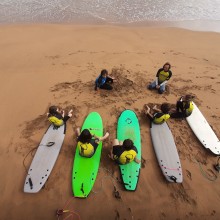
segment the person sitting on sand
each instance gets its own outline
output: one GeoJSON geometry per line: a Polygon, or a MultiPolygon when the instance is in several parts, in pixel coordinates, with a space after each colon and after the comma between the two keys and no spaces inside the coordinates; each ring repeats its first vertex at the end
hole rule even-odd
{"type": "Polygon", "coordinates": [[[176,112],[174,112],[171,114],[171,118],[183,118],[181,119],[188,117],[192,114],[194,108],[192,100],[193,100],[194,96],[190,95],[186,95],[184,96],[183,96],[177,101],[176,106],[176,112]]]}
{"type": "Polygon", "coordinates": [[[55,127],[59,127],[63,125],[71,116],[72,118],[72,110],[73,112],[72,108],[68,113],[69,114],[65,116],[65,112],[64,110],[60,110],[57,106],[50,106],[49,109],[49,113],[47,113],[48,119],[54,126],[55,127]]]}
{"type": "Polygon", "coordinates": [[[97,91],[99,89],[111,90],[114,88],[109,84],[112,84],[114,79],[113,77],[108,76],[108,71],[105,69],[104,68],[101,72],[101,73],[97,79],[95,81],[95,90],[97,91]]]}
{"type": "Polygon", "coordinates": [[[156,80],[149,85],[148,84],[148,89],[152,90],[153,89],[157,89],[159,94],[161,94],[165,92],[165,88],[166,84],[171,77],[172,76],[172,72],[170,71],[171,67],[171,64],[168,62],[166,62],[163,66],[163,68],[160,68],[157,73],[156,76],[156,80]]]}
{"type": "Polygon", "coordinates": [[[103,137],[98,137],[94,135],[92,135],[88,129],[84,129],[80,134],[80,128],[77,128],[76,130],[77,138],[77,142],[78,140],[77,146],[79,150],[79,154],[83,157],[85,157],[89,158],[93,156],[94,155],[97,148],[99,144],[99,142],[105,140],[109,135],[108,131],[103,137]]]}
{"type": "Polygon", "coordinates": [[[138,153],[137,149],[134,145],[133,141],[129,139],[125,139],[124,141],[119,143],[118,139],[115,139],[113,142],[113,146],[112,150],[109,155],[110,158],[115,161],[119,164],[122,165],[127,164],[133,161],[137,162],[135,163],[139,163],[142,162],[138,159],[137,158],[137,153],[138,153]]]}
{"type": "Polygon", "coordinates": [[[154,113],[155,114],[151,114],[151,110],[149,106],[148,105],[144,105],[146,106],[146,109],[144,109],[144,112],[148,117],[154,124],[162,124],[167,121],[170,117],[169,110],[170,112],[170,105],[168,103],[164,103],[161,105],[161,109],[158,109],[156,105],[153,107],[154,113]]]}

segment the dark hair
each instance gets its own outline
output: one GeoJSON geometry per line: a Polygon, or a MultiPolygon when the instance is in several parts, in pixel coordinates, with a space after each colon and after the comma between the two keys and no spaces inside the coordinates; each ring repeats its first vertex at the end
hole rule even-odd
{"type": "Polygon", "coordinates": [[[166,114],[169,113],[170,109],[170,104],[168,103],[163,103],[161,106],[161,111],[166,114]]]}
{"type": "Polygon", "coordinates": [[[88,129],[84,129],[81,133],[78,138],[78,142],[79,141],[83,143],[89,143],[92,138],[92,136],[89,130],[88,129]]]}
{"type": "Polygon", "coordinates": [[[57,112],[58,107],[56,106],[50,106],[49,109],[49,114],[51,115],[55,115],[57,112]]]}
{"type": "Polygon", "coordinates": [[[101,76],[102,76],[109,73],[108,72],[106,69],[105,70],[104,68],[101,72],[101,76]]]}
{"type": "Polygon", "coordinates": [[[123,147],[127,150],[131,150],[134,146],[134,145],[133,141],[129,139],[125,139],[123,142],[123,147]]]}
{"type": "Polygon", "coordinates": [[[185,97],[185,101],[191,101],[194,97],[195,96],[191,95],[187,94],[189,95],[185,95],[184,99],[185,97]]]}
{"type": "Polygon", "coordinates": [[[171,64],[168,62],[167,62],[163,65],[163,69],[166,65],[169,65],[169,71],[171,68],[171,64]]]}

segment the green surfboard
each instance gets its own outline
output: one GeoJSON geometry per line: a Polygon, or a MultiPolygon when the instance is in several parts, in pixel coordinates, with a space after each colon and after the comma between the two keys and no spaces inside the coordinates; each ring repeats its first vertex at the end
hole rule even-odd
{"type": "MultiPolygon", "coordinates": [[[[140,161],[141,159],[141,141],[140,128],[137,116],[136,115],[132,110],[126,110],[121,113],[121,114],[118,120],[117,131],[117,138],[119,141],[123,141],[126,139],[131,139],[134,143],[134,144],[138,151],[137,157],[140,161]]],[[[134,191],[136,189],[139,177],[140,170],[141,164],[137,164],[134,160],[131,163],[123,165],[119,165],[122,177],[123,182],[126,190],[134,191]]]]}
{"type": "MultiPolygon", "coordinates": [[[[95,153],[91,158],[87,158],[80,156],[78,148],[76,150],[73,166],[72,177],[72,183],[73,195],[76,197],[85,198],[88,196],[92,189],[95,182],[99,167],[102,148],[102,142],[100,142],[98,147],[97,148],[95,153]]],[[[91,133],[91,134],[95,134],[96,136],[101,137],[103,136],[103,125],[101,116],[96,112],[91,112],[87,117],[84,122],[81,131],[84,129],[89,129],[91,133]]]]}

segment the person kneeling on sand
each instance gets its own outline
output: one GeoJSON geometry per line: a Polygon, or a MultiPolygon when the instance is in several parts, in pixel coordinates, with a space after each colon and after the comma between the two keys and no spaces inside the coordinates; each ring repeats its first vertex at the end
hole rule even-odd
{"type": "Polygon", "coordinates": [[[101,73],[97,79],[95,81],[95,90],[97,91],[99,89],[111,90],[114,88],[109,84],[112,84],[114,79],[113,77],[108,76],[108,71],[105,69],[104,68],[101,72],[101,73]]]}
{"type": "Polygon", "coordinates": [[[184,96],[183,96],[177,101],[176,106],[176,112],[174,112],[171,114],[171,118],[183,118],[181,119],[188,117],[192,114],[194,108],[192,100],[193,100],[194,96],[190,95],[186,95],[184,96]]]}
{"type": "Polygon", "coordinates": [[[170,105],[168,103],[164,103],[161,105],[161,109],[158,109],[156,105],[153,108],[154,112],[153,114],[150,112],[151,110],[149,106],[147,105],[145,105],[144,113],[146,114],[151,121],[155,124],[162,124],[167,121],[170,117],[170,112],[169,114],[170,109],[170,105]]]}
{"type": "Polygon", "coordinates": [[[54,126],[56,128],[60,127],[61,126],[71,117],[72,117],[72,110],[73,112],[72,108],[68,113],[68,115],[65,115],[65,111],[64,110],[60,110],[57,106],[50,106],[49,109],[49,113],[47,113],[48,119],[54,126]]]}
{"type": "Polygon", "coordinates": [[[136,147],[134,145],[133,141],[129,139],[125,139],[124,141],[119,143],[118,139],[115,139],[113,142],[113,148],[109,155],[110,158],[115,161],[119,164],[122,165],[127,164],[133,161],[137,162],[135,163],[140,163],[141,161],[136,157],[138,152],[136,147]]]}
{"type": "Polygon", "coordinates": [[[171,67],[171,64],[168,62],[166,62],[163,66],[163,68],[160,68],[158,71],[156,75],[156,80],[149,85],[148,84],[148,89],[152,90],[153,89],[157,89],[160,94],[164,93],[165,92],[165,88],[166,84],[171,77],[172,76],[172,72],[170,71],[171,67]]]}
{"type": "Polygon", "coordinates": [[[94,135],[92,135],[88,129],[84,129],[80,134],[80,128],[77,128],[76,131],[78,144],[77,142],[77,148],[79,149],[79,153],[82,157],[86,157],[89,158],[93,156],[94,155],[97,148],[99,144],[99,142],[105,140],[109,135],[108,131],[103,137],[98,137],[94,135]]]}

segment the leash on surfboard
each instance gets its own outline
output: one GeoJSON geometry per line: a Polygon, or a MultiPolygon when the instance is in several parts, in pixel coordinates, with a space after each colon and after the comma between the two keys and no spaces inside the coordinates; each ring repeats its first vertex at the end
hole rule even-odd
{"type": "MultiPolygon", "coordinates": [[[[32,152],[38,148],[38,147],[39,146],[35,147],[29,151],[26,155],[23,160],[23,165],[25,169],[27,174],[28,174],[28,170],[25,164],[25,161],[29,154],[32,153],[34,153],[32,152]]],[[[41,146],[45,146],[50,147],[54,145],[56,143],[54,142],[47,142],[49,143],[38,145],[41,146]]]]}
{"type": "Polygon", "coordinates": [[[96,194],[102,192],[103,188],[103,185],[104,179],[110,178],[114,188],[113,194],[115,198],[122,202],[122,203],[124,206],[128,211],[130,219],[133,220],[134,218],[131,208],[128,206],[119,192],[119,190],[116,186],[115,182],[119,183],[123,185],[128,184],[126,183],[121,182],[123,181],[118,180],[118,178],[113,176],[113,175],[110,170],[104,167],[100,167],[99,170],[103,170],[107,172],[107,176],[106,174],[105,176],[101,178],[101,186],[99,190],[97,191],[96,191],[92,189],[92,192],[96,194]]]}
{"type": "MultiPolygon", "coordinates": [[[[78,219],[81,220],[81,219],[80,215],[76,212],[72,210],[68,209],[58,209],[57,208],[56,213],[57,220],[65,220],[69,219],[67,220],[72,220],[74,219],[74,215],[77,216],[78,219]],[[68,214],[65,218],[61,217],[66,214],[68,213],[68,214]]],[[[65,203],[64,207],[67,207],[72,199],[73,198],[75,197],[72,197],[68,199],[65,203]]]]}
{"type": "Polygon", "coordinates": [[[199,165],[200,171],[203,176],[210,181],[216,181],[218,177],[217,175],[213,173],[215,175],[211,177],[210,174],[208,177],[208,175],[203,169],[200,162],[198,161],[194,158],[195,163],[197,163],[199,165]]]}
{"type": "Polygon", "coordinates": [[[25,169],[27,174],[28,174],[28,170],[25,164],[25,161],[29,154],[31,153],[39,147],[34,147],[36,148],[31,149],[26,155],[23,160],[23,165],[25,169]]]}

